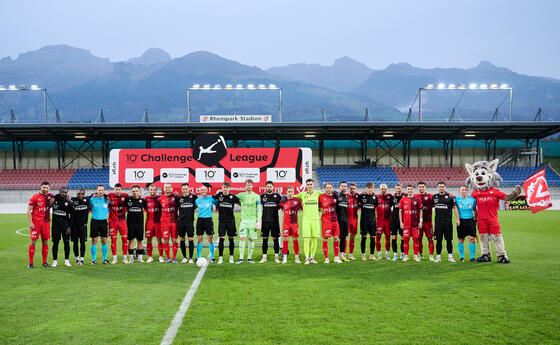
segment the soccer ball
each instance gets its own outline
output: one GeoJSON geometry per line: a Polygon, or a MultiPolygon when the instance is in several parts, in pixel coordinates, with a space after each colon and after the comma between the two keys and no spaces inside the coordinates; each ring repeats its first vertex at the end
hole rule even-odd
{"type": "Polygon", "coordinates": [[[206,258],[201,257],[201,258],[198,259],[196,263],[198,267],[203,267],[208,265],[208,262],[206,258]]]}

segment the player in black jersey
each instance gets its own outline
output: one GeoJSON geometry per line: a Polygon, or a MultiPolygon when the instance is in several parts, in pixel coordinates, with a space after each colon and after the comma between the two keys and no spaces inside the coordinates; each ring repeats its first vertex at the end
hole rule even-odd
{"type": "MultiPolygon", "coordinates": [[[[374,192],[374,185],[371,181],[366,184],[366,191],[358,196],[358,206],[361,211],[360,224],[360,233],[363,238],[369,235],[370,239],[370,244],[373,243],[376,233],[377,226],[376,221],[376,208],[379,202],[378,197],[374,192]]],[[[371,253],[373,253],[373,246],[369,246],[371,247],[371,253]]],[[[365,258],[365,254],[363,254],[363,258],[365,258]]]]}
{"type": "Polygon", "coordinates": [[[348,219],[348,212],[349,196],[347,193],[347,182],[342,180],[339,184],[339,191],[335,194],[336,200],[336,209],[337,219],[339,227],[340,237],[340,246],[342,254],[339,256],[340,260],[345,262],[349,261],[344,254],[346,246],[346,239],[348,235],[349,224],[348,219]]]}
{"type": "Polygon", "coordinates": [[[128,250],[129,258],[128,263],[133,263],[134,259],[134,241],[136,238],[137,246],[136,250],[138,258],[138,262],[144,263],[142,255],[144,254],[143,242],[144,236],[144,212],[147,208],[147,203],[145,199],[140,196],[140,187],[134,184],[131,188],[132,195],[128,197],[125,202],[125,206],[127,210],[127,217],[126,217],[128,232],[128,250]]]}
{"type": "Polygon", "coordinates": [[[194,251],[194,212],[197,207],[196,203],[197,195],[190,192],[190,187],[188,183],[182,183],[181,190],[182,194],[176,199],[176,207],[178,211],[177,231],[180,241],[180,246],[183,257],[181,263],[194,263],[193,259],[194,251]],[[188,238],[189,250],[189,255],[188,260],[186,254],[186,245],[185,238],[188,238]]]}
{"type": "Polygon", "coordinates": [[[85,195],[85,189],[79,189],[77,195],[77,196],[71,199],[73,207],[71,215],[71,239],[73,243],[73,251],[76,258],[75,265],[84,265],[85,243],[87,240],[87,227],[89,211],[89,199],[85,195]]]}
{"type": "Polygon", "coordinates": [[[400,259],[404,259],[404,251],[403,247],[404,245],[403,234],[403,230],[400,226],[399,213],[399,207],[400,201],[403,197],[402,190],[402,185],[398,182],[395,186],[395,192],[392,196],[391,201],[392,205],[391,222],[391,237],[393,256],[392,261],[396,261],[398,259],[397,252],[397,234],[401,235],[401,246],[400,244],[401,254],[400,259]]]}
{"type": "Polygon", "coordinates": [[[230,182],[222,182],[222,190],[212,197],[218,201],[218,203],[216,207],[219,215],[219,225],[218,229],[219,241],[219,255],[218,264],[223,264],[224,241],[227,233],[229,244],[229,263],[235,263],[233,258],[235,245],[234,239],[237,234],[234,213],[234,204],[240,204],[240,201],[237,196],[230,192],[230,182]]]}
{"type": "Polygon", "coordinates": [[[279,217],[278,212],[281,207],[282,197],[279,193],[274,193],[274,183],[271,181],[266,181],[266,193],[260,195],[261,204],[263,209],[262,213],[262,217],[259,221],[261,225],[262,247],[263,256],[260,263],[264,263],[267,261],[268,241],[268,237],[272,236],[274,244],[275,262],[280,264],[279,253],[280,249],[279,242],[280,232],[279,217]]]}
{"type": "Polygon", "coordinates": [[[446,185],[443,181],[438,183],[438,194],[433,194],[432,199],[435,211],[435,223],[434,230],[436,242],[436,258],[434,262],[441,262],[442,243],[444,237],[447,243],[448,261],[452,263],[456,263],[452,255],[453,249],[452,241],[453,237],[452,212],[455,213],[457,221],[459,221],[459,213],[453,196],[446,192],[446,185]]]}
{"type": "Polygon", "coordinates": [[[61,187],[59,194],[55,195],[50,201],[53,211],[52,227],[51,227],[53,246],[52,250],[53,260],[52,267],[57,267],[57,258],[59,242],[62,236],[64,246],[65,266],[72,266],[69,262],[70,246],[69,242],[71,233],[71,229],[70,216],[72,212],[72,203],[68,198],[68,191],[66,187],[61,187]]]}

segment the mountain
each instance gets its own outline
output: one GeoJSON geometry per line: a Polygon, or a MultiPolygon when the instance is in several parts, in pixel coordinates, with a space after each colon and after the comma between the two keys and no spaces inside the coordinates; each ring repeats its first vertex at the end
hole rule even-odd
{"type": "Polygon", "coordinates": [[[143,53],[140,57],[132,58],[126,61],[127,63],[139,65],[145,65],[164,64],[172,60],[169,54],[163,50],[158,48],[150,48],[143,53]]]}
{"type": "Polygon", "coordinates": [[[265,71],[271,74],[276,75],[295,80],[303,81],[312,84],[340,92],[348,92],[356,88],[365,82],[371,73],[374,71],[365,65],[349,57],[345,56],[336,60],[332,66],[324,66],[317,64],[308,64],[302,63],[289,65],[281,67],[271,67],[265,71]]]}
{"type": "MultiPolygon", "coordinates": [[[[382,70],[374,71],[364,83],[351,92],[374,99],[380,103],[405,111],[409,108],[418,92],[418,88],[429,84],[448,83],[469,85],[471,83],[495,83],[500,84],[505,83],[513,88],[513,120],[533,120],[538,108],[542,107],[546,114],[552,116],[560,112],[560,80],[549,78],[521,75],[503,67],[499,67],[487,61],[482,61],[476,66],[468,69],[450,68],[441,68],[425,69],[414,67],[407,63],[392,64],[382,70]]],[[[501,104],[498,117],[502,120],[509,117],[509,104],[508,91],[504,90],[496,91],[466,91],[462,97],[463,90],[441,92],[437,90],[423,92],[423,114],[426,119],[447,119],[457,103],[457,111],[463,119],[478,120],[486,120],[492,117],[494,110],[501,104]]],[[[416,100],[414,111],[416,117],[418,104],[416,100]]]]}
{"type": "MultiPolygon", "coordinates": [[[[164,62],[165,58],[161,51],[148,51],[140,57],[122,62],[113,62],[93,56],[86,50],[63,46],[50,46],[48,56],[60,56],[60,59],[43,57],[45,48],[20,55],[17,60],[5,59],[0,62],[0,84],[24,83],[28,85],[34,83],[47,88],[50,96],[60,111],[63,121],[95,121],[101,107],[108,122],[140,122],[144,109],[148,109],[150,121],[186,121],[186,89],[194,84],[234,84],[275,84],[282,89],[283,121],[320,121],[323,108],[329,120],[362,120],[367,107],[370,111],[370,117],[378,117],[386,120],[403,118],[403,114],[395,109],[380,104],[367,97],[357,94],[353,95],[341,93],[308,83],[272,75],[257,67],[245,65],[209,52],[199,51],[164,62]],[[40,74],[30,74],[25,70],[36,59],[45,78],[37,78],[40,74]],[[26,74],[35,76],[36,83],[18,76],[26,74]],[[20,59],[24,56],[25,64],[20,59]]],[[[194,121],[198,121],[198,116],[204,114],[271,114],[276,122],[279,109],[279,90],[209,91],[191,91],[191,109],[194,121]]],[[[17,119],[21,122],[41,121],[42,115],[40,98],[30,102],[29,97],[15,97],[14,93],[5,93],[11,108],[15,109],[17,119]]],[[[0,112],[0,117],[5,119],[8,112],[4,114],[0,112]]]]}
{"type": "Polygon", "coordinates": [[[106,58],[100,58],[93,55],[87,50],[73,47],[66,45],[54,45],[50,46],[46,46],[37,50],[20,54],[14,61],[9,56],[0,60],[0,84],[8,85],[9,84],[22,84],[29,85],[36,84],[42,87],[46,87],[52,91],[56,91],[66,89],[96,78],[110,74],[113,70],[113,64],[106,58]]]}

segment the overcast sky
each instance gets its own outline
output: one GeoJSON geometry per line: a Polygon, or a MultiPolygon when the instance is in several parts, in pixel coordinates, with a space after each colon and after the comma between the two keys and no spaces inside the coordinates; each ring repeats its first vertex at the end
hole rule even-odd
{"type": "Polygon", "coordinates": [[[0,40],[0,56],[16,57],[20,53],[55,44],[66,44],[90,50],[95,55],[118,61],[141,55],[149,47],[163,48],[174,58],[194,51],[205,50],[239,62],[264,68],[302,62],[331,65],[337,57],[349,56],[375,69],[381,69],[394,62],[407,62],[420,67],[472,67],[483,59],[520,73],[560,78],[560,26],[558,21],[560,2],[555,0],[521,1],[517,0],[425,1],[294,1],[290,0],[276,1],[178,1],[155,0],[37,1],[20,0],[0,2],[0,16],[3,28],[0,40]]]}

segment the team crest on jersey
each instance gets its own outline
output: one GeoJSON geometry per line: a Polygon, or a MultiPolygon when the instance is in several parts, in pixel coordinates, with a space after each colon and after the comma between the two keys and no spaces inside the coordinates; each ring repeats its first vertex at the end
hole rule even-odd
{"type": "Polygon", "coordinates": [[[125,198],[123,197],[122,196],[121,201],[125,201],[125,198]]]}
{"type": "Polygon", "coordinates": [[[447,196],[446,194],[445,199],[448,199],[448,195],[447,196]]]}
{"type": "Polygon", "coordinates": [[[230,199],[234,198],[232,197],[234,196],[230,195],[230,199]]]}
{"type": "Polygon", "coordinates": [[[68,202],[65,202],[65,206],[68,206],[68,202]]]}

